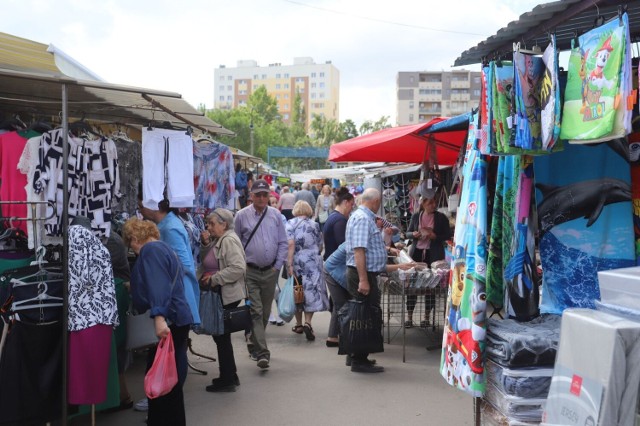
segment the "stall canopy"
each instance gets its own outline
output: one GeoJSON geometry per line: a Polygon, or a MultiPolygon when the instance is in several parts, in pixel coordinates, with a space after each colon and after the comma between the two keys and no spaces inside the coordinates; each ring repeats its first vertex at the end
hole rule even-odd
{"type": "Polygon", "coordinates": [[[518,20],[511,22],[492,36],[463,52],[455,61],[454,66],[459,66],[480,63],[485,59],[492,59],[496,57],[510,57],[513,51],[513,42],[519,42],[528,49],[536,45],[544,47],[548,44],[549,34],[555,34],[558,50],[570,50],[572,39],[594,28],[598,17],[609,19],[618,16],[618,11],[626,10],[629,17],[630,32],[632,36],[640,33],[640,1],[618,0],[559,0],[538,5],[529,12],[522,14],[518,20]]]}
{"type": "Polygon", "coordinates": [[[430,147],[435,146],[437,165],[453,165],[457,160],[460,148],[466,140],[467,134],[466,126],[461,130],[447,130],[439,132],[431,132],[431,127],[448,119],[440,117],[432,120],[427,123],[385,129],[330,146],[329,161],[337,162],[358,161],[375,161],[417,163],[422,163],[430,157],[430,147]]]}

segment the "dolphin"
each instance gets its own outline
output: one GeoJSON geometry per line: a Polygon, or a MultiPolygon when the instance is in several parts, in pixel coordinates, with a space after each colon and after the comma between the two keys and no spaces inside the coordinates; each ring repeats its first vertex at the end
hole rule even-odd
{"type": "Polygon", "coordinates": [[[588,220],[587,227],[591,226],[599,217],[605,205],[626,201],[631,201],[631,188],[629,183],[618,179],[608,178],[591,180],[579,182],[563,186],[556,186],[539,183],[535,185],[543,194],[543,199],[538,206],[538,214],[541,227],[541,235],[548,231],[556,225],[583,217],[588,220]]]}

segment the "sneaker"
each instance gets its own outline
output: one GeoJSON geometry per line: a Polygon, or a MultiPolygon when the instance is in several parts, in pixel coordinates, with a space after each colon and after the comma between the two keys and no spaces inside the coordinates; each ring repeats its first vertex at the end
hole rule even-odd
{"type": "Polygon", "coordinates": [[[207,386],[205,388],[207,392],[235,392],[237,387],[234,383],[230,382],[217,381],[207,386]]]}
{"type": "Polygon", "coordinates": [[[255,352],[251,352],[249,355],[250,359],[253,361],[258,361],[258,357],[256,353],[255,352]]]}
{"type": "Polygon", "coordinates": [[[135,403],[133,407],[135,411],[142,411],[140,412],[148,411],[148,398],[143,398],[135,403]]]}
{"type": "Polygon", "coordinates": [[[276,325],[279,326],[284,326],[285,324],[286,323],[282,320],[280,320],[276,322],[276,325]]]}
{"type": "Polygon", "coordinates": [[[270,368],[269,367],[269,361],[268,357],[264,356],[259,357],[257,361],[257,366],[262,369],[270,368]]]}
{"type": "MultiPolygon", "coordinates": [[[[345,365],[347,366],[351,366],[352,364],[352,359],[350,355],[346,355],[345,365]]],[[[376,364],[376,360],[374,359],[367,359],[363,361],[360,362],[372,365],[374,365],[376,364]]]]}

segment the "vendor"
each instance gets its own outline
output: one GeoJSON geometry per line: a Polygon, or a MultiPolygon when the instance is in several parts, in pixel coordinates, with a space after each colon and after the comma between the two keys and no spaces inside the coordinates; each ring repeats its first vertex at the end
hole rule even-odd
{"type": "MultiPolygon", "coordinates": [[[[445,244],[451,237],[451,231],[447,217],[436,210],[436,191],[432,189],[426,189],[419,203],[419,211],[413,214],[407,231],[414,239],[409,254],[414,261],[426,263],[429,267],[432,262],[445,259],[445,244]]],[[[413,313],[417,300],[417,295],[407,295],[406,304],[408,316],[404,326],[408,328],[413,327],[413,313]]],[[[429,314],[435,305],[435,295],[427,293],[425,297],[425,315],[419,326],[427,328],[429,314]]]]}

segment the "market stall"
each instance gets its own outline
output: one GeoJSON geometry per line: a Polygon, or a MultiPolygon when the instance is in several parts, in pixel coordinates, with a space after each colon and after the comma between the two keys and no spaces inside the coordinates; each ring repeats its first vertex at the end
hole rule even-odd
{"type": "MultiPolygon", "coordinates": [[[[568,424],[560,406],[569,407],[576,424],[633,424],[639,382],[631,361],[640,354],[629,344],[619,367],[606,363],[596,370],[579,363],[576,348],[588,349],[591,331],[608,337],[635,333],[638,326],[596,313],[603,285],[597,273],[636,265],[632,200],[638,185],[633,145],[637,132],[637,49],[631,48],[640,33],[640,5],[613,1],[558,1],[540,5],[491,37],[461,54],[455,65],[482,62],[483,86],[478,113],[471,116],[462,175],[462,189],[457,221],[440,372],[447,382],[477,398],[475,423],[487,424],[568,424]],[[566,72],[559,69],[558,51],[571,50],[566,72]],[[625,387],[611,377],[634,377],[625,387]],[[527,388],[541,391],[526,393],[527,388]]],[[[620,353],[614,345],[606,345],[603,337],[602,360],[620,353]]]]}

